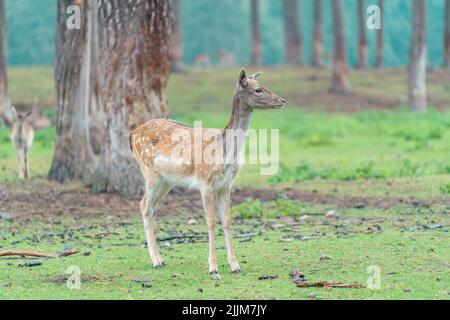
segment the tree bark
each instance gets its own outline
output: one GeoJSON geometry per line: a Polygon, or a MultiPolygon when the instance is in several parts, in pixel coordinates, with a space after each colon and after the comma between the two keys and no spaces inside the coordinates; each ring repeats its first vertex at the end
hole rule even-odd
{"type": "Polygon", "coordinates": [[[92,149],[97,156],[102,152],[104,137],[104,133],[106,129],[106,116],[103,109],[102,98],[100,92],[100,73],[99,44],[98,11],[98,0],[89,0],[93,3],[91,12],[90,10],[92,24],[91,33],[91,65],[90,84],[91,82],[90,91],[89,116],[90,123],[89,132],[92,149]]]}
{"type": "Polygon", "coordinates": [[[251,58],[251,65],[262,65],[263,61],[262,51],[261,36],[260,28],[259,13],[259,0],[251,0],[252,22],[252,34],[253,42],[251,58]]]}
{"type": "Polygon", "coordinates": [[[366,21],[365,17],[366,13],[365,1],[363,0],[358,0],[358,8],[359,30],[359,62],[358,67],[362,69],[363,69],[367,68],[368,64],[368,47],[366,31],[366,21]]]}
{"type": "Polygon", "coordinates": [[[342,0],[333,0],[334,30],[335,51],[334,54],[334,71],[332,83],[330,90],[331,92],[339,94],[347,94],[351,92],[351,85],[349,79],[348,54],[347,51],[344,18],[344,13],[342,0]]]}
{"type": "Polygon", "coordinates": [[[81,0],[76,3],[82,9],[80,30],[71,30],[65,25],[68,17],[66,11],[69,6],[73,4],[73,0],[58,0],[57,51],[57,58],[55,70],[55,77],[57,96],[57,133],[55,153],[50,171],[49,178],[62,182],[74,178],[86,178],[96,165],[89,138],[89,111],[90,89],[91,49],[91,18],[88,0],[81,0]]]}
{"type": "Polygon", "coordinates": [[[6,6],[6,0],[0,0],[0,124],[5,123],[9,125],[12,124],[13,119],[13,115],[11,107],[11,104],[8,92],[8,80],[7,76],[8,54],[8,34],[7,29],[6,6]]]}
{"type": "Polygon", "coordinates": [[[299,16],[299,5],[298,0],[283,0],[284,21],[285,39],[285,63],[292,65],[303,65],[303,45],[302,40],[300,23],[299,16]]]}
{"type": "Polygon", "coordinates": [[[160,118],[166,116],[169,111],[166,99],[166,88],[172,65],[172,46],[171,1],[159,0],[133,0],[127,1],[103,0],[99,8],[100,47],[102,78],[102,95],[107,117],[107,125],[104,146],[96,173],[93,178],[93,190],[98,192],[105,191],[112,192],[117,191],[126,196],[131,196],[143,192],[143,180],[137,164],[132,155],[129,144],[129,133],[138,126],[153,118],[160,118]]]}
{"type": "Polygon", "coordinates": [[[324,67],[324,61],[323,63],[324,53],[324,41],[323,18],[323,0],[314,0],[314,23],[313,46],[313,66],[320,68],[324,67]]]}
{"type": "Polygon", "coordinates": [[[419,112],[425,112],[427,108],[426,71],[427,69],[427,39],[426,35],[427,31],[426,4],[426,0],[414,0],[413,5],[413,25],[410,56],[409,81],[409,101],[413,110],[419,112]]]}
{"type": "Polygon", "coordinates": [[[184,70],[183,55],[184,57],[183,37],[181,21],[181,0],[172,0],[172,19],[173,41],[172,40],[173,48],[173,54],[172,71],[177,72],[184,70]]]}
{"type": "Polygon", "coordinates": [[[380,68],[383,67],[384,63],[384,0],[379,0],[378,4],[380,9],[381,19],[381,29],[377,30],[377,44],[376,63],[376,67],[380,68]]]}
{"type": "Polygon", "coordinates": [[[450,0],[446,0],[445,7],[445,19],[444,50],[444,67],[450,68],[450,0]]]}

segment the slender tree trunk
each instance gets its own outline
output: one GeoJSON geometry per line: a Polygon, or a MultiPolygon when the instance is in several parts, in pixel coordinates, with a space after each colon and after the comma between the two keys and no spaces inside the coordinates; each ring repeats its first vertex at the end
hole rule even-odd
{"type": "Polygon", "coordinates": [[[172,12],[173,12],[172,16],[173,44],[173,56],[172,69],[174,72],[178,72],[184,70],[183,55],[184,57],[183,38],[181,20],[181,0],[172,0],[172,12]]]}
{"type": "Polygon", "coordinates": [[[368,48],[366,30],[366,22],[365,15],[366,9],[364,0],[358,0],[358,7],[359,29],[359,62],[358,67],[362,69],[363,69],[367,68],[368,64],[368,48]]]}
{"type": "Polygon", "coordinates": [[[294,65],[303,65],[303,47],[299,17],[299,5],[298,0],[283,0],[284,21],[285,37],[285,60],[287,64],[294,65]]]}
{"type": "Polygon", "coordinates": [[[166,99],[166,88],[172,65],[172,45],[171,2],[163,0],[139,0],[127,1],[103,0],[99,8],[100,48],[102,79],[102,94],[107,116],[107,126],[104,146],[98,168],[93,180],[93,191],[117,191],[126,196],[136,195],[143,190],[143,180],[136,162],[132,156],[129,143],[129,133],[138,126],[153,118],[160,118],[166,116],[169,110],[166,99]]]}
{"type": "Polygon", "coordinates": [[[331,92],[341,94],[346,94],[351,92],[351,85],[349,79],[348,54],[347,51],[344,18],[344,13],[342,0],[332,0],[333,5],[334,23],[334,39],[335,43],[334,62],[334,71],[332,83],[330,90],[331,92]]]}
{"type": "Polygon", "coordinates": [[[314,0],[314,23],[313,46],[313,66],[320,68],[324,67],[323,57],[324,59],[324,41],[323,18],[323,0],[314,0]]]}
{"type": "Polygon", "coordinates": [[[381,29],[377,30],[377,44],[376,63],[376,67],[380,68],[383,67],[384,63],[384,11],[384,0],[379,0],[378,4],[380,9],[381,19],[381,29]]]}
{"type": "Polygon", "coordinates": [[[446,0],[445,5],[445,21],[444,50],[444,67],[450,68],[450,0],[446,0]]]}
{"type": "Polygon", "coordinates": [[[8,92],[7,64],[8,54],[7,46],[8,40],[7,24],[6,11],[6,0],[0,0],[0,126],[3,122],[7,124],[11,124],[13,120],[13,114],[11,108],[11,104],[8,92]]]}
{"type": "Polygon", "coordinates": [[[262,65],[263,61],[262,51],[261,36],[260,28],[259,13],[259,0],[251,0],[252,22],[252,32],[253,42],[251,60],[251,64],[256,65],[262,65]]]}
{"type": "Polygon", "coordinates": [[[80,0],[78,4],[82,10],[82,22],[80,30],[71,30],[66,25],[67,18],[66,9],[73,4],[73,0],[58,0],[57,53],[57,58],[55,72],[55,77],[57,96],[57,129],[56,148],[49,176],[53,180],[63,181],[74,178],[83,178],[89,175],[95,165],[95,161],[89,139],[89,101],[90,97],[91,39],[90,9],[87,0],[80,0]]]}
{"type": "Polygon", "coordinates": [[[427,40],[426,35],[427,31],[426,4],[426,0],[414,0],[413,5],[413,25],[410,56],[409,81],[409,101],[413,110],[419,112],[425,112],[427,108],[426,71],[427,71],[427,40]]]}

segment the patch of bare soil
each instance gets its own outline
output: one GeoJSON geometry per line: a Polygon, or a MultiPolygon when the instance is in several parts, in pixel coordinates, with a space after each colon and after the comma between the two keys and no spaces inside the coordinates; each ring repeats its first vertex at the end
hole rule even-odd
{"type": "MultiPolygon", "coordinates": [[[[76,187],[71,188],[54,182],[49,182],[35,187],[28,187],[19,191],[13,190],[18,186],[13,184],[5,184],[0,187],[0,212],[9,212],[14,219],[42,218],[47,219],[53,217],[64,216],[87,217],[106,216],[125,217],[139,215],[139,199],[124,198],[116,194],[94,194],[88,189],[76,187]]],[[[281,190],[271,189],[237,188],[232,193],[233,204],[238,204],[251,199],[258,199],[262,201],[271,201],[283,196],[300,201],[306,204],[315,204],[335,206],[343,208],[363,208],[367,207],[380,208],[389,208],[398,206],[425,207],[436,205],[448,205],[448,198],[431,198],[424,200],[411,197],[383,197],[345,196],[331,195],[318,192],[287,188],[281,190]]],[[[200,194],[194,190],[175,189],[163,200],[157,214],[166,215],[177,215],[185,212],[192,213],[201,213],[202,208],[200,194]]]]}

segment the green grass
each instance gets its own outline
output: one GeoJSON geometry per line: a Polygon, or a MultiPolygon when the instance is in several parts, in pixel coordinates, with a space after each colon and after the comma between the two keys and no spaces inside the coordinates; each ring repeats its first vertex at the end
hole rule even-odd
{"type": "MultiPolygon", "coordinates": [[[[260,176],[260,165],[245,165],[239,180],[240,184],[249,185],[267,183],[281,183],[288,182],[295,184],[303,180],[326,179],[336,180],[377,179],[450,174],[450,150],[447,145],[450,138],[450,112],[431,111],[425,115],[412,114],[406,110],[394,112],[385,111],[357,113],[352,115],[330,114],[311,112],[303,112],[294,108],[276,112],[261,112],[256,114],[252,126],[259,129],[280,129],[280,170],[276,176],[260,176]]],[[[55,134],[54,129],[38,132],[30,157],[33,175],[44,176],[49,170],[53,153],[55,134]]],[[[0,128],[0,180],[13,180],[16,163],[14,152],[8,138],[8,131],[0,128]]],[[[204,126],[211,127],[221,126],[227,119],[228,114],[213,114],[200,111],[187,114],[179,114],[175,119],[191,124],[193,119],[203,119],[204,126]]]]}
{"type": "MultiPolygon", "coordinates": [[[[68,247],[82,249],[81,254],[65,258],[44,260],[42,266],[30,268],[17,266],[25,259],[0,259],[0,285],[10,283],[0,289],[0,299],[356,299],[447,299],[450,281],[448,265],[448,245],[450,239],[446,228],[424,231],[409,231],[411,226],[444,223],[446,218],[445,208],[439,207],[415,211],[407,214],[399,208],[384,210],[362,209],[336,209],[336,216],[332,218],[324,217],[325,209],[318,207],[304,207],[309,217],[300,221],[289,218],[291,206],[282,206],[280,214],[283,219],[269,219],[264,215],[256,219],[247,219],[235,224],[235,236],[244,232],[261,232],[249,242],[242,242],[240,237],[235,239],[239,260],[244,273],[237,275],[231,274],[227,265],[223,235],[219,236],[217,241],[219,267],[222,277],[220,281],[214,281],[207,271],[207,243],[161,243],[160,249],[167,264],[161,271],[151,268],[147,251],[143,244],[144,237],[141,222],[138,217],[125,220],[107,220],[105,216],[95,219],[58,218],[34,220],[26,225],[14,222],[3,223],[0,249],[13,247],[17,249],[56,252],[68,247]],[[338,281],[350,283],[367,283],[369,266],[378,266],[381,271],[381,289],[327,289],[317,288],[301,289],[296,287],[288,274],[295,268],[299,268],[310,281],[338,281]],[[70,290],[66,284],[66,272],[70,266],[79,267],[82,277],[81,289],[70,290]],[[153,277],[152,287],[146,288],[131,279],[153,277]],[[258,280],[263,275],[278,275],[276,280],[258,280]],[[303,241],[296,239],[299,235],[318,237],[311,240],[303,241]],[[331,256],[330,260],[322,260],[321,256],[331,256]]],[[[206,236],[206,228],[202,218],[198,226],[187,226],[187,217],[159,218],[160,237],[170,234],[196,232],[206,236]]],[[[242,213],[243,207],[239,206],[233,209],[235,217],[242,213]]]]}

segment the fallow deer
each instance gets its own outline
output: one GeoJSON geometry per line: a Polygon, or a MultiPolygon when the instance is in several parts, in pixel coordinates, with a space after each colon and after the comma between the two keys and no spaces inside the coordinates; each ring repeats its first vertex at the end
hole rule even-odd
{"type": "Polygon", "coordinates": [[[219,63],[219,66],[223,68],[230,68],[235,66],[235,58],[233,54],[225,51],[223,50],[219,50],[217,54],[217,58],[219,63]]]}
{"type": "Polygon", "coordinates": [[[29,122],[28,117],[31,115],[32,111],[25,113],[18,113],[13,106],[12,109],[15,119],[11,129],[10,136],[11,141],[14,146],[15,147],[19,162],[19,174],[18,172],[19,179],[27,179],[31,178],[29,163],[28,154],[32,146],[34,138],[34,130],[32,126],[29,122]]]}
{"type": "Polygon", "coordinates": [[[145,183],[145,194],[140,204],[146,234],[149,253],[154,267],[160,267],[164,264],[157,248],[154,229],[154,214],[155,208],[162,198],[174,187],[180,185],[185,185],[199,189],[201,194],[207,222],[209,243],[209,270],[211,274],[218,276],[218,272],[215,249],[215,236],[216,212],[220,216],[225,237],[229,265],[234,273],[240,272],[240,268],[236,258],[232,240],[230,208],[230,193],[233,182],[241,166],[233,161],[226,161],[230,155],[234,157],[242,151],[242,145],[236,147],[234,139],[225,139],[225,135],[231,132],[241,130],[246,137],[254,109],[279,109],[285,106],[285,100],[261,85],[256,79],[262,72],[248,77],[246,71],[242,68],[233,99],[233,109],[231,118],[225,129],[202,129],[185,126],[171,120],[163,119],[152,120],[136,128],[130,135],[130,147],[144,177],[145,183]],[[200,141],[200,148],[202,153],[212,146],[221,151],[218,161],[213,162],[195,161],[196,154],[189,151],[187,160],[173,151],[182,149],[187,146],[180,145],[186,142],[190,146],[195,143],[196,130],[202,130],[201,134],[209,131],[210,141],[200,141]],[[178,138],[174,138],[177,132],[188,138],[181,143],[178,138]]]}
{"type": "Polygon", "coordinates": [[[196,67],[203,68],[207,68],[211,66],[211,59],[209,55],[207,54],[200,54],[196,56],[193,62],[193,65],[196,67]]]}

